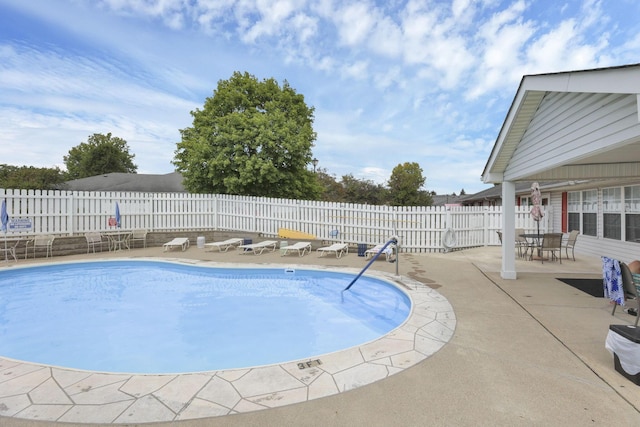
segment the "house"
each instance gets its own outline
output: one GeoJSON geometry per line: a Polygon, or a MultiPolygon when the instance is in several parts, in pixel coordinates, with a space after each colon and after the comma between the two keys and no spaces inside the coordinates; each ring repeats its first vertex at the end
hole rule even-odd
{"type": "Polygon", "coordinates": [[[111,173],[68,181],[58,188],[62,190],[79,191],[117,191],[140,192],[188,192],[182,184],[183,178],[179,171],[161,175],[149,174],[111,173]]]}
{"type": "Polygon", "coordinates": [[[516,279],[514,242],[515,234],[514,216],[517,184],[527,182],[539,182],[542,191],[548,195],[548,202],[553,208],[547,231],[564,233],[575,229],[580,231],[576,252],[600,256],[607,256],[627,261],[640,258],[640,78],[640,64],[614,67],[524,76],[519,86],[482,174],[483,183],[501,184],[504,215],[501,277],[511,279],[516,279]]]}

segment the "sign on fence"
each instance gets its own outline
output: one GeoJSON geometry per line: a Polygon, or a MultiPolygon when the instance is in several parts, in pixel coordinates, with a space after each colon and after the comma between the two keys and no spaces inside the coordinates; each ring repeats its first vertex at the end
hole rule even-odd
{"type": "Polygon", "coordinates": [[[33,231],[33,226],[31,218],[11,218],[8,224],[8,231],[14,232],[25,231],[33,231]]]}

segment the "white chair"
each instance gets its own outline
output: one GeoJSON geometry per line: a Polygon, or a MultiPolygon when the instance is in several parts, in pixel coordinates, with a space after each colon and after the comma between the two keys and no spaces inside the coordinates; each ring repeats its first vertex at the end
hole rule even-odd
{"type": "Polygon", "coordinates": [[[264,251],[269,249],[271,252],[275,251],[279,241],[268,240],[260,242],[251,244],[243,245],[239,245],[238,248],[245,250],[240,254],[245,254],[252,253],[256,255],[262,254],[264,251]]]}
{"type": "Polygon", "coordinates": [[[565,258],[569,258],[568,255],[568,249],[572,249],[572,255],[573,261],[575,261],[575,257],[574,252],[576,242],[579,234],[579,230],[573,230],[569,233],[567,241],[562,244],[562,248],[566,249],[565,250],[566,256],[565,258]]]}
{"type": "Polygon", "coordinates": [[[148,232],[146,229],[135,229],[137,230],[133,230],[129,239],[131,246],[135,248],[135,242],[142,242],[143,249],[144,248],[146,248],[146,239],[148,232]]]}
{"type": "Polygon", "coordinates": [[[109,244],[107,239],[107,241],[103,240],[103,237],[100,232],[85,232],[85,238],[87,242],[87,252],[88,254],[92,248],[94,254],[97,245],[102,253],[102,248],[105,243],[109,244]]]}
{"type": "Polygon", "coordinates": [[[381,252],[385,255],[387,261],[390,261],[393,254],[394,248],[395,246],[392,244],[388,246],[384,249],[384,251],[381,249],[385,246],[381,244],[375,246],[369,250],[365,251],[365,255],[366,259],[374,257],[377,254],[381,252]]]}
{"type": "Polygon", "coordinates": [[[307,252],[311,252],[312,247],[310,242],[297,242],[297,243],[280,248],[282,256],[286,256],[290,251],[296,251],[299,257],[304,256],[307,252]]]}
{"type": "Polygon", "coordinates": [[[334,252],[337,258],[341,258],[342,255],[348,253],[348,244],[344,243],[335,243],[327,247],[322,247],[317,249],[320,255],[318,256],[322,257],[328,253],[334,252]]]}
{"type": "Polygon", "coordinates": [[[31,240],[27,242],[27,248],[25,251],[25,260],[28,255],[28,247],[30,243],[33,245],[33,253],[35,258],[37,248],[38,249],[45,249],[46,253],[45,257],[52,256],[52,249],[55,236],[49,235],[40,235],[35,237],[31,240]]]}
{"type": "Polygon", "coordinates": [[[174,239],[164,244],[163,243],[164,251],[167,251],[177,247],[180,247],[182,251],[185,251],[189,246],[189,239],[187,238],[174,238],[174,239]]]}
{"type": "Polygon", "coordinates": [[[208,252],[213,252],[215,248],[220,252],[227,252],[230,248],[234,248],[234,249],[238,246],[243,243],[244,239],[240,238],[229,238],[229,239],[222,241],[207,243],[204,244],[205,248],[209,247],[212,249],[208,252]]]}
{"type": "Polygon", "coordinates": [[[9,254],[17,263],[16,249],[19,243],[20,243],[20,239],[14,239],[7,241],[5,238],[4,241],[0,243],[0,253],[4,253],[4,257],[5,261],[9,261],[9,254]]]}

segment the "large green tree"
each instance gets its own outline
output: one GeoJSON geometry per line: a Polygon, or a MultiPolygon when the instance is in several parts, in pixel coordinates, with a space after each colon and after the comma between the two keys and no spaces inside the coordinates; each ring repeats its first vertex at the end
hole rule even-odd
{"type": "Polygon", "coordinates": [[[421,173],[423,172],[418,163],[414,162],[406,162],[396,166],[393,170],[390,178],[388,182],[389,194],[391,204],[397,206],[423,206],[432,204],[432,199],[428,192],[421,189],[426,180],[421,173]]]}
{"type": "Polygon", "coordinates": [[[303,95],[299,94],[285,81],[282,87],[272,78],[259,81],[253,76],[247,73],[234,72],[230,80],[220,80],[213,96],[206,99],[203,109],[192,110],[193,126],[181,130],[181,141],[177,145],[173,162],[179,172],[183,174],[185,187],[191,192],[229,194],[306,199],[318,199],[322,189],[308,166],[312,159],[312,149],[316,136],[312,126],[314,108],[306,106],[303,95]]]}
{"type": "Polygon", "coordinates": [[[0,188],[9,189],[34,189],[41,190],[56,189],[64,180],[64,175],[59,168],[38,168],[31,166],[15,166],[3,164],[0,167],[0,188]]]}
{"type": "Polygon", "coordinates": [[[76,179],[116,172],[127,173],[136,173],[138,167],[132,162],[135,155],[130,153],[127,142],[123,139],[118,137],[114,137],[111,133],[105,135],[96,133],[88,137],[88,140],[71,149],[68,154],[63,158],[67,169],[68,179],[76,179]]]}

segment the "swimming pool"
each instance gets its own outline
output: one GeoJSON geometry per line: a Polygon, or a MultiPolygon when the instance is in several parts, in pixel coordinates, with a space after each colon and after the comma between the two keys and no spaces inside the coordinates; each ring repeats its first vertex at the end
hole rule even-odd
{"type": "Polygon", "coordinates": [[[284,268],[213,268],[154,261],[102,261],[41,266],[0,272],[0,356],[49,365],[106,372],[167,373],[232,369],[301,360],[359,345],[376,339],[402,324],[411,310],[411,301],[407,295],[389,282],[364,276],[347,292],[340,292],[354,278],[351,274],[284,268]]]}

